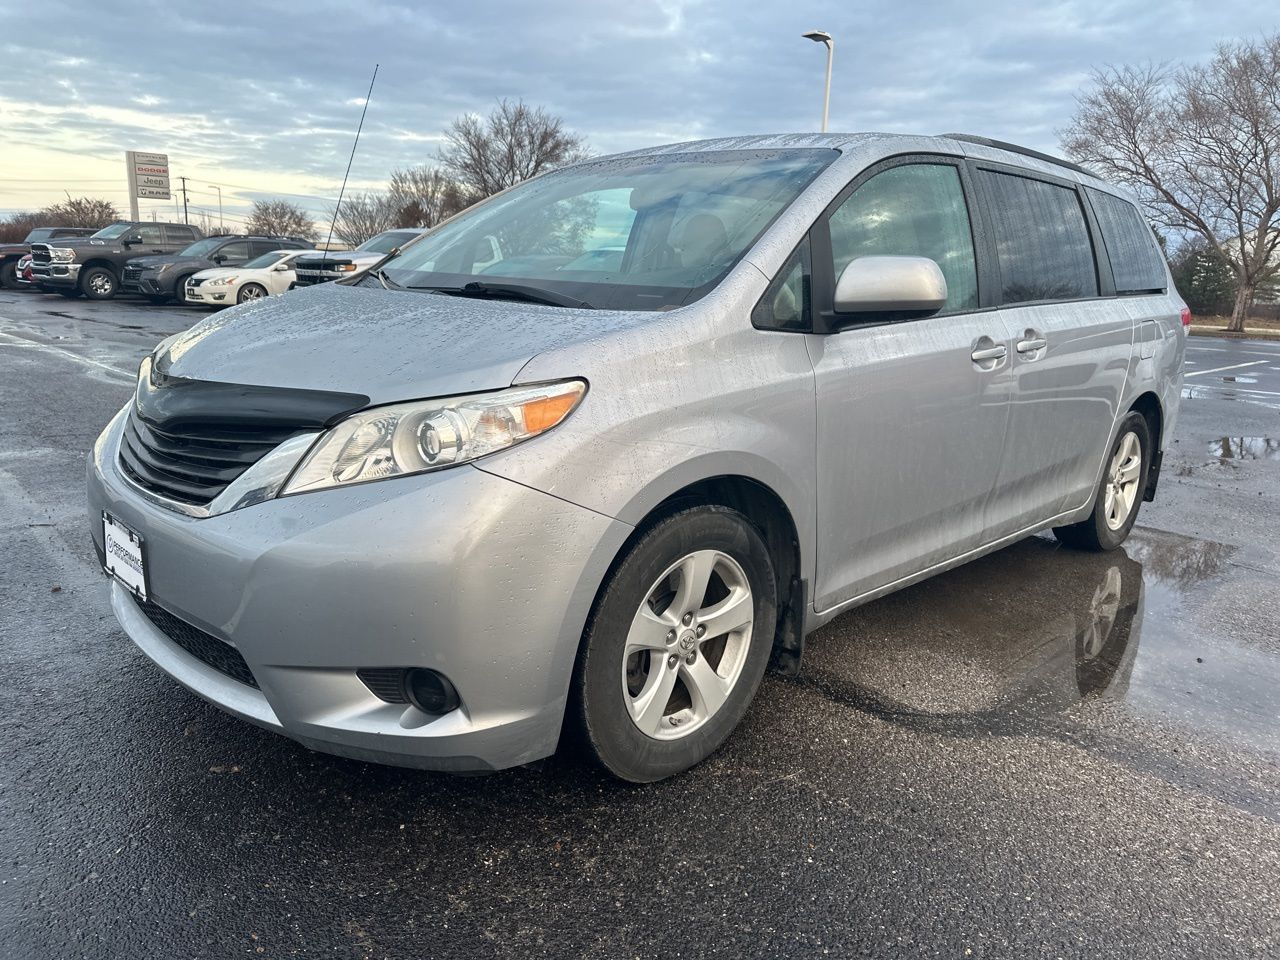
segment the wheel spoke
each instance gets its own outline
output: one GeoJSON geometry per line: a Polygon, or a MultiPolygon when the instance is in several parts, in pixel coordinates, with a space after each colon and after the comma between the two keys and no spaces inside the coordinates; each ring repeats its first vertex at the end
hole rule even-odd
{"type": "Polygon", "coordinates": [[[706,628],[705,641],[742,628],[752,623],[754,610],[750,592],[737,587],[729,596],[715,605],[698,613],[698,623],[706,628]]]}
{"type": "Polygon", "coordinates": [[[690,555],[680,564],[680,584],[675,598],[671,605],[670,609],[674,616],[679,617],[685,613],[699,609],[706,594],[710,579],[715,564],[716,552],[709,550],[703,550],[690,555]]]}
{"type": "Polygon", "coordinates": [[[655,654],[651,659],[650,673],[645,687],[638,696],[628,701],[628,708],[635,723],[641,731],[651,736],[657,734],[677,678],[677,671],[668,667],[665,660],[655,654]]]}
{"type": "Polygon", "coordinates": [[[667,635],[675,627],[675,618],[653,613],[647,602],[642,604],[634,618],[628,633],[626,644],[626,655],[642,649],[665,650],[667,643],[667,635]]]}
{"type": "Polygon", "coordinates": [[[692,664],[681,664],[680,673],[691,698],[695,712],[702,717],[709,717],[715,713],[728,697],[730,684],[717,674],[705,657],[698,656],[692,664]]]}
{"type": "Polygon", "coordinates": [[[1126,483],[1132,482],[1137,480],[1141,466],[1140,458],[1135,457],[1131,457],[1122,464],[1119,470],[1119,482],[1126,483]]]}

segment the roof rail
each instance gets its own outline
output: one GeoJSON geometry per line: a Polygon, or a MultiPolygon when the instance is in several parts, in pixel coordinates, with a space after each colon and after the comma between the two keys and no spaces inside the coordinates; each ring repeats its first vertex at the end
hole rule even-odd
{"type": "Polygon", "coordinates": [[[940,136],[950,139],[982,145],[1037,159],[1078,172],[1091,177],[1096,177],[1095,173],[1075,163],[1035,150],[1010,143],[980,136],[958,133],[947,133],[940,136]]]}

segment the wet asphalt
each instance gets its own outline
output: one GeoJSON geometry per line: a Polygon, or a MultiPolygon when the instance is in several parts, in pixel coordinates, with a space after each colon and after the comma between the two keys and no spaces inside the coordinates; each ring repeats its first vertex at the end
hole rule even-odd
{"type": "Polygon", "coordinates": [[[186,311],[0,291],[0,958],[370,957],[1266,957],[1280,954],[1280,342],[1192,340],[1186,394],[1156,503],[1145,505],[1130,543],[1110,555],[1074,554],[1039,536],[845,615],[811,638],[801,679],[767,678],[746,721],[724,750],[685,776],[647,788],[624,787],[564,757],[483,778],[453,778],[326,757],[226,716],[163,677],[116,627],[86,533],[82,496],[84,451],[128,394],[138,358],[158,339],[193,322],[186,311]]]}

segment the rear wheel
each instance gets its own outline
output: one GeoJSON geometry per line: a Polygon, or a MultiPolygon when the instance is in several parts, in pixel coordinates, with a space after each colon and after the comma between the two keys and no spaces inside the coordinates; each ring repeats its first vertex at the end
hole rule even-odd
{"type": "Polygon", "coordinates": [[[89,298],[95,300],[106,300],[114,298],[117,292],[118,286],[114,273],[106,267],[93,267],[82,273],[79,282],[80,290],[89,298]]]}
{"type": "Polygon", "coordinates": [[[1151,437],[1147,422],[1141,414],[1130,411],[1122,421],[1095,496],[1094,509],[1088,518],[1075,524],[1054,528],[1055,537],[1065,545],[1080,549],[1103,551],[1115,549],[1126,539],[1135,522],[1141,504],[1150,462],[1151,437]]]}
{"type": "Polygon", "coordinates": [[[704,759],[722,744],[744,715],[763,674],[771,650],[776,620],[776,595],[773,569],[765,543],[755,527],[740,513],[722,506],[688,508],[654,526],[628,552],[604,586],[585,634],[573,685],[579,734],[590,755],[615,776],[633,782],[652,782],[682,771],[704,759]]]}
{"type": "Polygon", "coordinates": [[[10,289],[16,287],[17,283],[17,264],[16,260],[9,260],[0,265],[0,288],[6,288],[10,289]]]}
{"type": "Polygon", "coordinates": [[[261,285],[257,283],[246,283],[240,289],[237,295],[237,303],[244,303],[258,300],[268,296],[267,290],[261,285]]]}

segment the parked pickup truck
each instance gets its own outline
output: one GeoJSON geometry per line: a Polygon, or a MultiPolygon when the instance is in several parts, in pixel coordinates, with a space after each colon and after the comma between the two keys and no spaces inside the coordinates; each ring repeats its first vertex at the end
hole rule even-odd
{"type": "Polygon", "coordinates": [[[382,260],[386,255],[420,236],[425,230],[409,228],[392,230],[376,235],[350,251],[317,253],[314,257],[299,258],[296,262],[296,275],[295,286],[307,286],[352,276],[382,260]]]}
{"type": "Polygon", "coordinates": [[[34,280],[42,290],[70,297],[84,296],[97,300],[113,299],[120,289],[126,261],[142,255],[174,253],[187,247],[203,236],[198,229],[189,225],[173,223],[128,221],[115,223],[85,238],[32,243],[32,269],[34,280]]]}
{"type": "Polygon", "coordinates": [[[141,294],[157,304],[165,302],[172,298],[182,305],[191,305],[185,294],[187,280],[195,273],[217,267],[238,267],[269,252],[286,249],[300,250],[309,248],[310,244],[296,238],[259,236],[228,235],[204,238],[174,254],[137,257],[129,260],[124,269],[122,284],[125,291],[141,294]]]}
{"type": "Polygon", "coordinates": [[[32,243],[62,238],[88,236],[95,231],[91,228],[65,227],[39,227],[31,230],[21,243],[0,244],[0,288],[13,288],[18,285],[17,263],[22,257],[29,254],[32,243]]]}

